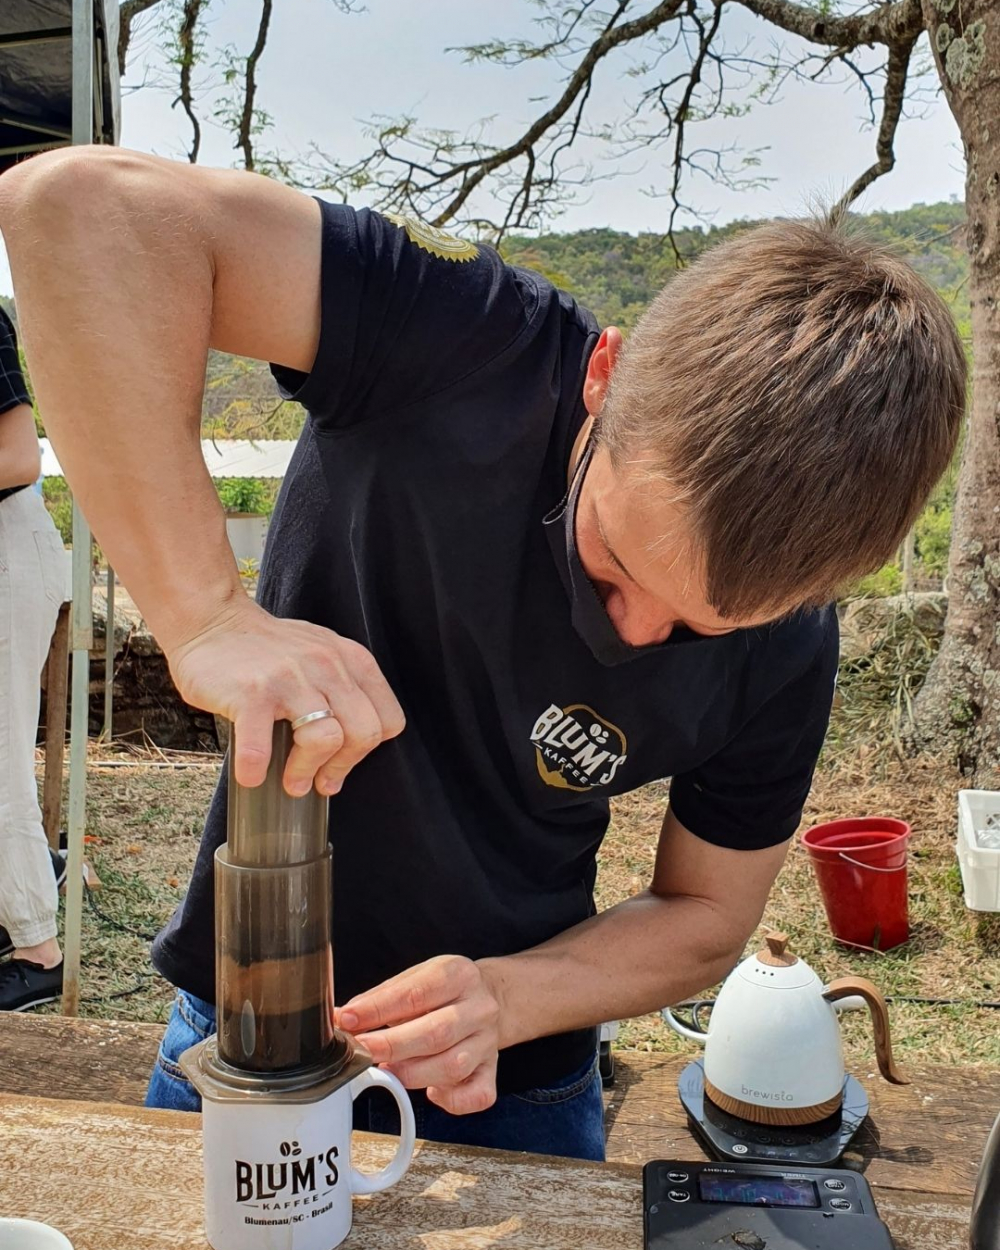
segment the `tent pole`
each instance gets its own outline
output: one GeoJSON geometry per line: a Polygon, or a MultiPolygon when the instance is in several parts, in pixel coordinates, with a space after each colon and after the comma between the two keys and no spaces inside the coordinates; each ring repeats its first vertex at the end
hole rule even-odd
{"type": "MultiPolygon", "coordinates": [[[[62,1007],[64,1015],[77,1016],[79,1008],[83,873],[83,844],[86,815],[86,763],[89,703],[89,660],[93,637],[91,574],[91,536],[88,524],[75,501],[73,507],[73,587],[71,632],[72,654],[72,684],[68,851],[64,945],[64,981],[62,1007]]],[[[92,143],[94,134],[94,0],[73,0],[72,19],[72,143],[92,143]]]]}
{"type": "Polygon", "coordinates": [[[107,569],[106,598],[105,674],[104,688],[104,721],[102,736],[105,742],[110,742],[113,736],[113,698],[115,647],[115,589],[116,577],[114,569],[109,561],[107,569]]]}

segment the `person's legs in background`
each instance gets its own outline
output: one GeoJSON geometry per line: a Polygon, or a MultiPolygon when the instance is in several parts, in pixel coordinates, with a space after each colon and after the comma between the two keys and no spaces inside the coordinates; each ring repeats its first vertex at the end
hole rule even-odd
{"type": "Polygon", "coordinates": [[[53,862],[43,828],[34,770],[34,752],[40,704],[40,677],[47,655],[66,581],[66,555],[60,538],[38,495],[29,488],[0,502],[0,921],[14,949],[11,958],[0,966],[0,1010],[23,1010],[60,997],[62,985],[62,957],[57,938],[58,894],[53,862]]]}

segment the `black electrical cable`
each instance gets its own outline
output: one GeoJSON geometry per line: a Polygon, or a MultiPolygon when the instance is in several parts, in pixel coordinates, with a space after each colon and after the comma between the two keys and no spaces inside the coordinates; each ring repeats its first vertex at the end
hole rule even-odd
{"type": "Polygon", "coordinates": [[[84,1003],[100,1003],[128,997],[141,992],[145,989],[148,982],[156,979],[155,974],[138,974],[137,983],[129,989],[98,996],[83,997],[80,1001],[84,1003]]]}
{"type": "Polygon", "coordinates": [[[152,942],[157,935],[143,932],[125,925],[102,912],[94,899],[94,891],[86,887],[84,893],[91,909],[100,922],[118,931],[148,942],[152,942]]]}

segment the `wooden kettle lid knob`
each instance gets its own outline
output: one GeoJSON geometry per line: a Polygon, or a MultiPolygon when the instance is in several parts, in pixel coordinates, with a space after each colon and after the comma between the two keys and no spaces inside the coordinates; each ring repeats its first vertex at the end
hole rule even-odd
{"type": "Polygon", "coordinates": [[[790,953],[787,949],[789,939],[787,934],[780,931],[770,930],[765,934],[766,948],[758,952],[757,957],[759,961],[769,966],[778,967],[790,967],[798,962],[797,957],[790,953]]]}

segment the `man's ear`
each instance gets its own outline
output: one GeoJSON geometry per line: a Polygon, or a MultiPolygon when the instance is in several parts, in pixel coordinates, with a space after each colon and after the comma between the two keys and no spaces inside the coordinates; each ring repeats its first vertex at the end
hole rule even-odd
{"type": "Polygon", "coordinates": [[[616,327],[608,327],[602,332],[589,360],[583,390],[583,399],[586,410],[592,416],[596,418],[602,410],[611,376],[622,349],[623,339],[620,330],[616,327]]]}

